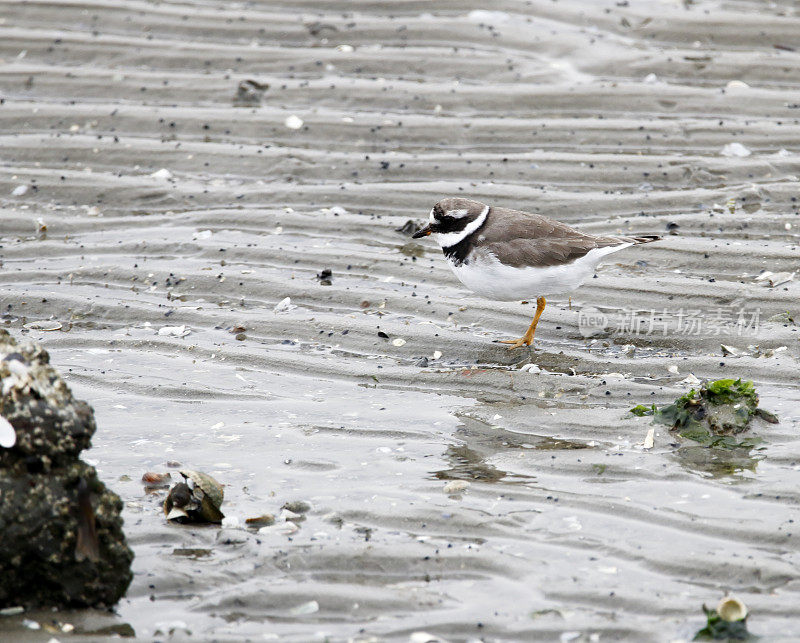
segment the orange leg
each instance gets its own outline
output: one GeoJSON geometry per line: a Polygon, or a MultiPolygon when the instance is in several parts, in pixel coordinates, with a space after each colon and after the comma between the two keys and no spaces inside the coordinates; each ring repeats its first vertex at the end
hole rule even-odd
{"type": "Polygon", "coordinates": [[[501,340],[501,343],[505,343],[510,344],[509,349],[513,349],[518,348],[524,345],[529,346],[532,344],[539,319],[545,308],[546,302],[545,298],[541,296],[537,298],[537,307],[535,315],[531,324],[524,336],[522,338],[515,340],[501,340]]]}

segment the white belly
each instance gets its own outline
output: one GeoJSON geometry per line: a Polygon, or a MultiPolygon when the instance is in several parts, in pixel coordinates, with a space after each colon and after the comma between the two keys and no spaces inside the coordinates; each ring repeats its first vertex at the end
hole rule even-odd
{"type": "Polygon", "coordinates": [[[617,246],[593,249],[584,256],[569,264],[557,266],[516,268],[502,264],[493,257],[480,258],[458,266],[448,262],[455,275],[465,286],[477,294],[489,299],[508,301],[534,299],[539,296],[562,294],[576,289],[587,279],[593,275],[597,266],[604,256],[632,245],[628,243],[617,246]]]}

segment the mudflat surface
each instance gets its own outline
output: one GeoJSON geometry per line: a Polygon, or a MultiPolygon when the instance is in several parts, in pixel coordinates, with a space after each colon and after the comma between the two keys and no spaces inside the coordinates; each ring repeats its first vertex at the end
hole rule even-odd
{"type": "Polygon", "coordinates": [[[125,502],[126,531],[136,554],[134,583],[114,612],[37,613],[0,619],[0,638],[39,641],[54,634],[25,627],[23,619],[76,626],[62,641],[113,632],[151,639],[405,640],[421,630],[452,640],[687,640],[702,623],[701,606],[732,590],[750,606],[750,630],[771,640],[794,639],[798,625],[800,546],[796,522],[800,483],[799,327],[779,314],[799,315],[800,285],[773,275],[799,270],[800,16],[793,2],[494,2],[358,2],[2,2],[0,6],[0,297],[4,324],[14,335],[42,342],[76,393],[95,407],[99,429],[87,458],[125,502]],[[540,323],[535,351],[509,352],[493,340],[519,336],[528,325],[533,306],[478,300],[458,284],[432,241],[416,242],[396,230],[449,194],[549,215],[594,233],[665,233],[664,241],[617,254],[569,301],[552,299],[540,323]],[[666,403],[691,388],[688,378],[751,378],[780,425],[756,424],[757,448],[734,451],[706,449],[656,426],[653,449],[643,448],[651,421],[626,412],[636,403],[666,403]],[[144,492],[141,473],[170,470],[168,462],[208,472],[226,484],[223,511],[239,521],[268,512],[278,515],[277,527],[264,531],[167,525],[160,507],[164,494],[144,492]],[[284,503],[301,500],[312,505],[296,532],[280,513],[284,503]],[[269,85],[256,105],[234,100],[240,81],[269,85]],[[331,286],[315,278],[325,268],[332,270],[331,286]],[[62,330],[24,328],[37,320],[62,330]]]}

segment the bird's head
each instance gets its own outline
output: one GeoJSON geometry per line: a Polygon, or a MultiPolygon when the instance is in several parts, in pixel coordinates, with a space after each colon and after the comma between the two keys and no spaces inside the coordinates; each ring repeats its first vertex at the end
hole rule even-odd
{"type": "Polygon", "coordinates": [[[489,206],[477,201],[454,197],[444,199],[435,204],[430,212],[428,224],[413,235],[413,238],[420,238],[433,233],[437,234],[437,240],[442,247],[454,245],[462,240],[483,224],[489,211],[489,206]]]}

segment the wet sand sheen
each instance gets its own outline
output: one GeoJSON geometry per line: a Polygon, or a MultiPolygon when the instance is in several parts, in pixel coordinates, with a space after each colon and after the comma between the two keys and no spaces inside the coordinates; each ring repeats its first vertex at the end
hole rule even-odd
{"type": "MultiPolygon", "coordinates": [[[[287,640],[369,638],[403,640],[419,629],[455,640],[557,640],[564,633],[632,641],[688,639],[701,623],[699,607],[732,590],[749,604],[751,629],[774,640],[791,632],[798,595],[798,539],[792,526],[798,499],[798,326],[767,319],[782,312],[799,313],[796,280],[771,288],[757,275],[797,270],[800,55],[791,50],[800,21],[791,3],[699,2],[684,8],[646,3],[498,3],[492,12],[474,3],[351,3],[64,3],[43,0],[0,4],[0,89],[1,300],[7,328],[43,343],[75,391],[94,405],[100,429],[89,457],[126,503],[126,530],[136,554],[134,584],[114,615],[86,612],[58,615],[84,633],[128,624],[142,640],[168,635],[235,640],[275,634],[287,640]],[[524,331],[533,307],[481,300],[462,290],[432,243],[417,244],[395,230],[446,195],[467,195],[489,203],[541,212],[602,235],[677,231],[658,244],[621,252],[572,298],[551,301],[539,326],[536,351],[512,353],[492,342],[524,331]],[[781,425],[757,428],[764,444],[749,454],[712,454],[657,427],[653,450],[641,448],[650,421],[626,413],[635,403],[662,403],[689,389],[688,374],[702,379],[743,375],[756,381],[764,406],[780,415],[781,425]],[[174,459],[226,482],[225,513],[243,520],[302,498],[313,506],[295,534],[165,526],[157,495],[146,495],[138,477],[174,459]],[[657,330],[584,337],[579,321],[591,306],[617,327],[632,316],[657,330]],[[270,84],[259,107],[234,107],[238,83],[247,78],[270,84]],[[760,322],[743,336],[725,334],[724,320],[742,311],[760,322]],[[25,331],[24,323],[53,318],[69,332],[25,331]],[[184,338],[157,335],[159,327],[184,325],[192,331],[184,338]],[[449,496],[443,486],[454,479],[471,485],[449,496]],[[686,318],[705,320],[702,332],[687,332],[686,318]],[[330,287],[314,278],[325,267],[334,273],[330,287]],[[721,342],[745,354],[722,357],[721,342]],[[304,122],[296,131],[284,123],[294,114],[304,122]],[[273,310],[287,296],[294,308],[273,310]],[[243,342],[229,330],[244,326],[243,342]]],[[[0,620],[0,632],[24,640],[35,635],[13,618],[0,620]]]]}

